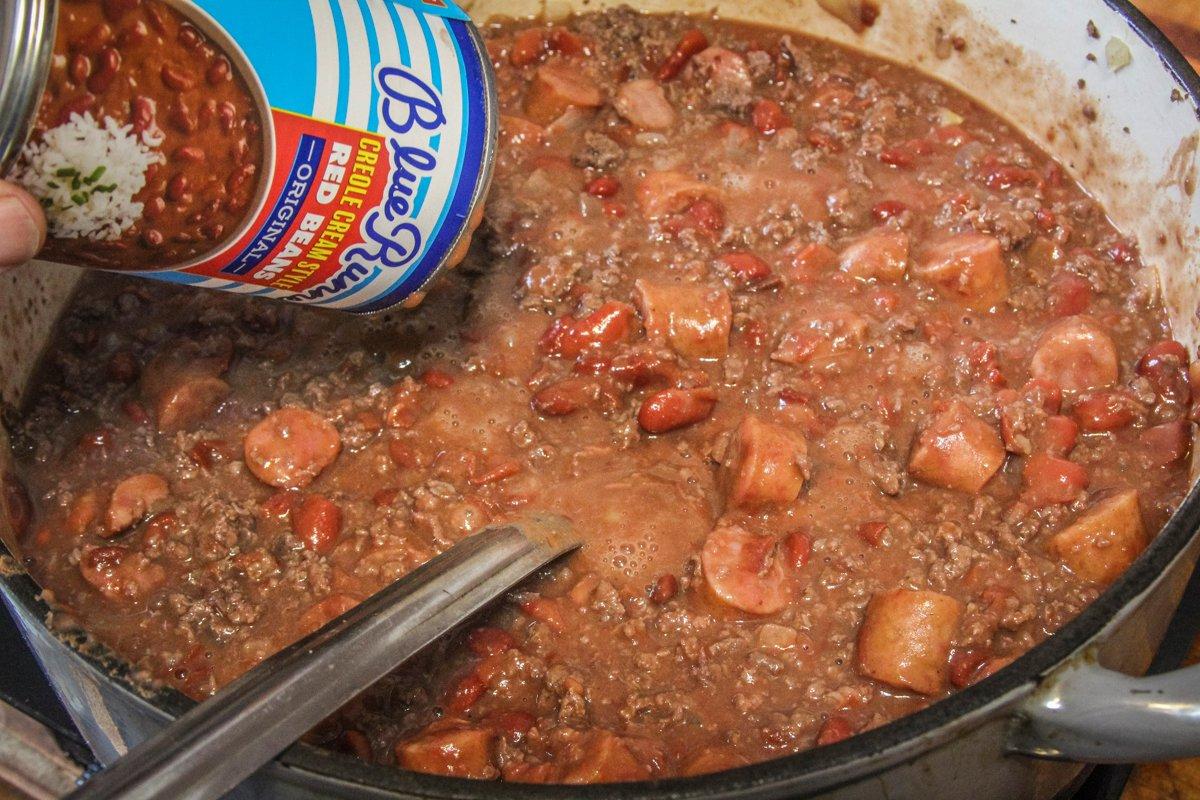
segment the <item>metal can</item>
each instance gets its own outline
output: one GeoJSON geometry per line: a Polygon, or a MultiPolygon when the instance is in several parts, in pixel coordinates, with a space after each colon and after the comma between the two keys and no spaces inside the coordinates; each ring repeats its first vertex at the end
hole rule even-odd
{"type": "Polygon", "coordinates": [[[497,137],[497,99],[491,63],[476,27],[451,0],[10,0],[0,5],[0,170],[35,194],[47,212],[51,232],[41,259],[141,275],[157,279],[362,313],[417,300],[439,270],[460,261],[481,218],[497,137]]]}

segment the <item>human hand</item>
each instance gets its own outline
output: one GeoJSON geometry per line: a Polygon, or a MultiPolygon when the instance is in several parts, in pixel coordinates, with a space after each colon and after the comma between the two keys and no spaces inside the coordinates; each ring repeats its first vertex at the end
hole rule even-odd
{"type": "Polygon", "coordinates": [[[34,197],[16,185],[6,181],[0,181],[0,269],[20,265],[31,259],[43,246],[46,236],[46,221],[42,209],[34,197]]]}

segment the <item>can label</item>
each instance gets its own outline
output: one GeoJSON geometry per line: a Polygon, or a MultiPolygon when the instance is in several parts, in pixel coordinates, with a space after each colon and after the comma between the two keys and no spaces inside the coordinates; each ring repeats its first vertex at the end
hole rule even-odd
{"type": "Polygon", "coordinates": [[[35,129],[14,174],[41,198],[51,218],[51,237],[46,258],[116,270],[136,269],[157,279],[358,312],[379,311],[412,295],[455,254],[478,222],[495,142],[495,101],[490,65],[469,18],[449,0],[143,0],[139,3],[86,0],[61,5],[53,65],[35,129]],[[115,61],[114,78],[95,78],[115,61]],[[144,182],[138,186],[137,168],[145,164],[144,182]]]}

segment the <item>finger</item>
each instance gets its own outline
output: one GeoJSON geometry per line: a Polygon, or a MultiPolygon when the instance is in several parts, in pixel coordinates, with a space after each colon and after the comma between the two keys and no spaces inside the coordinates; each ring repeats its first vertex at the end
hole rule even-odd
{"type": "Polygon", "coordinates": [[[8,182],[0,181],[0,268],[20,265],[31,259],[43,246],[46,235],[46,224],[43,212],[37,201],[26,191],[8,182]]]}

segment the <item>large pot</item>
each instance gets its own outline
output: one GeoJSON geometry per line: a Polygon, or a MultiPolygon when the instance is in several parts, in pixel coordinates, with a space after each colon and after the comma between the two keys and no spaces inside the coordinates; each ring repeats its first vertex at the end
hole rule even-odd
{"type": "MultiPolygon", "coordinates": [[[[1200,754],[1200,667],[1151,680],[1126,677],[1146,670],[1200,552],[1200,490],[1194,485],[1185,502],[1134,566],[1078,618],[1000,673],[917,714],[829,747],[705,777],[603,787],[565,788],[482,783],[405,773],[297,744],[241,790],[246,796],[510,798],[650,797],[737,797],[940,798],[969,794],[974,798],[1050,798],[1073,784],[1083,771],[1079,762],[1149,760],[1200,754]]],[[[836,40],[931,72],[993,107],[1057,157],[1094,192],[1123,231],[1138,237],[1146,263],[1157,268],[1177,337],[1193,351],[1200,342],[1200,235],[1200,200],[1194,197],[1200,136],[1200,79],[1159,32],[1124,0],[1004,0],[885,0],[877,23],[860,35],[810,0],[725,0],[714,7],[728,18],[766,22],[836,40]],[[1128,47],[1132,62],[1115,71],[1106,60],[1105,47],[1114,36],[1128,47]],[[937,46],[947,35],[965,38],[965,50],[937,46]]],[[[104,654],[62,643],[42,623],[49,611],[11,558],[0,588],[86,739],[105,764],[167,722],[190,702],[175,692],[146,693],[125,679],[104,654]]],[[[78,275],[69,269],[34,267],[0,278],[0,389],[5,403],[18,404],[32,366],[78,275]]],[[[483,0],[468,7],[474,16],[563,15],[573,7],[593,9],[617,4],[606,0],[543,4],[535,0],[483,0]]],[[[651,0],[643,9],[707,12],[715,6],[708,0],[651,0]]],[[[0,469],[8,450],[0,440],[0,469]]]]}

